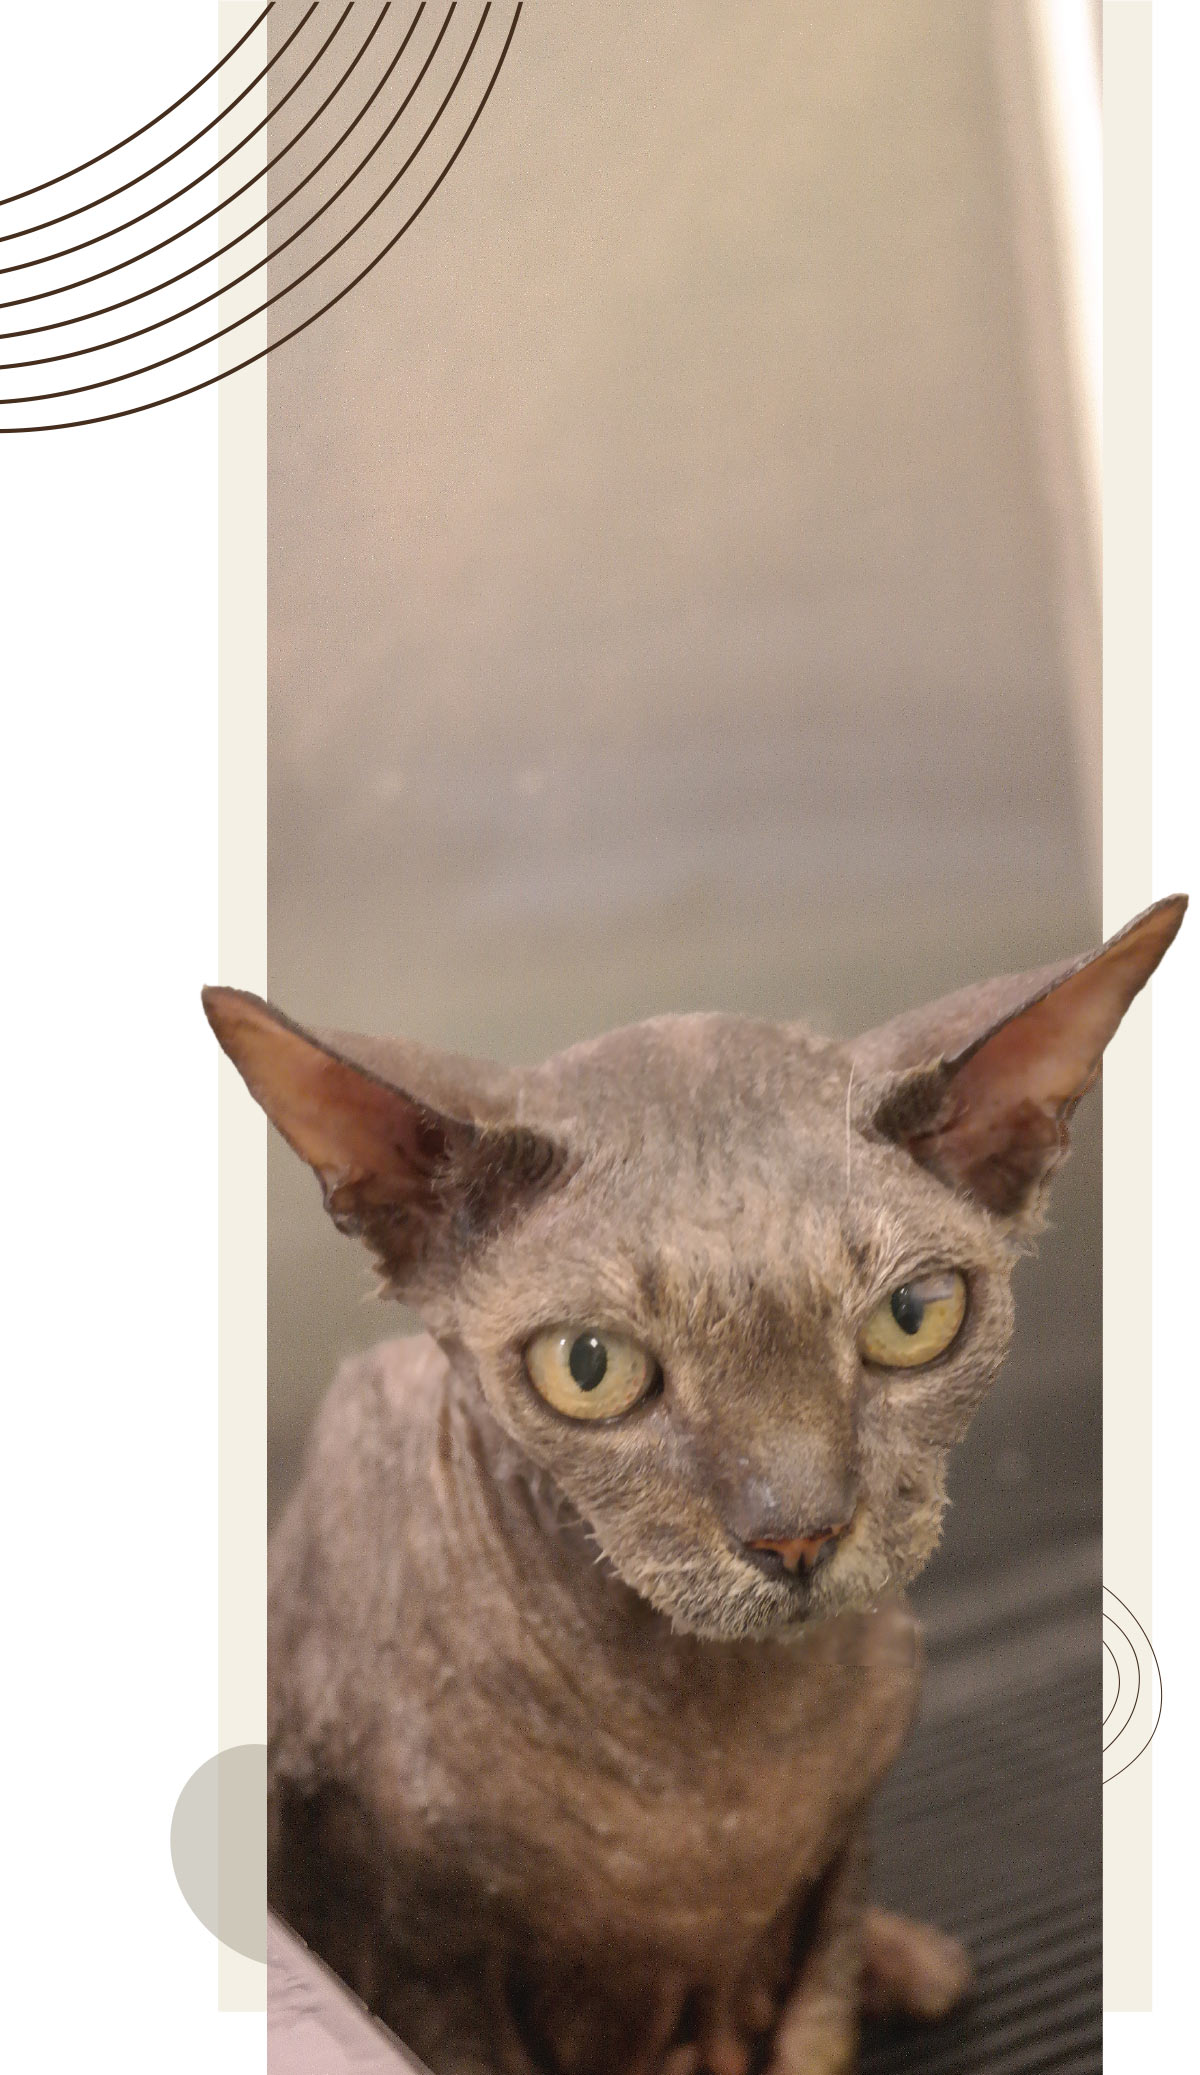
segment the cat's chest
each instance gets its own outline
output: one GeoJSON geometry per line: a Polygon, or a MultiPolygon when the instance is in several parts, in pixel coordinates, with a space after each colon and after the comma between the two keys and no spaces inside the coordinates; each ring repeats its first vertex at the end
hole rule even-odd
{"type": "Polygon", "coordinates": [[[410,1727],[382,1785],[400,1836],[422,1853],[434,1839],[442,1863],[461,1854],[473,1885],[496,1909],[544,1932],[568,1936],[579,1951],[652,1934],[658,1949],[688,1962],[750,1948],[796,1890],[819,1878],[858,1811],[892,1761],[910,1720],[917,1679],[908,1615],[899,1612],[863,1621],[816,1650],[749,1646],[741,1655],[685,1647],[666,1656],[648,1677],[645,1665],[615,1661],[557,1681],[539,1663],[475,1664],[479,1685],[470,1699],[450,1680],[410,1727]],[[488,1731],[482,1743],[474,1727],[476,1704],[485,1702],[488,1731]]]}

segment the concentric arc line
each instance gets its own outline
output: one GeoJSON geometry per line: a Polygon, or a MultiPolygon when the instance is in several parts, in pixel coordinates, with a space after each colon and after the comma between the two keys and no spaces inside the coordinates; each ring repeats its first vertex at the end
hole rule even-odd
{"type": "Polygon", "coordinates": [[[518,0],[502,50],[480,102],[456,148],[428,192],[399,229],[366,266],[318,310],[266,346],[231,367],[165,396],[88,418],[26,426],[0,425],[0,434],[12,436],[40,432],[77,429],[138,415],[203,391],[267,357],[274,350],[302,333],[343,299],[382,262],[427,207],[460,156],[486,106],[508,54],[523,8],[524,0],[518,0]]]}
{"type": "MultiPolygon", "coordinates": [[[[72,246],[28,260],[0,267],[0,275],[27,270],[31,267],[46,265],[119,235],[179,200],[193,188],[212,177],[227,160],[235,155],[264,127],[271,117],[269,113],[214,163],[174,192],[123,223],[95,235],[72,246]]],[[[303,17],[263,70],[235,99],[223,113],[227,115],[241,99],[264,79],[271,68],[285,53],[289,46],[316,10],[317,0],[311,0],[311,4],[303,17]]],[[[278,105],[280,108],[307,76],[341,26],[344,15],[306,70],[282,98],[278,105]]],[[[28,234],[24,233],[8,234],[9,239],[28,234]]]]}
{"type": "MultiPolygon", "coordinates": [[[[207,347],[263,313],[302,284],[329,261],[357,233],[383,203],[425,145],[461,82],[490,13],[491,0],[488,0],[467,51],[438,110],[416,146],[362,217],[316,261],[259,305],[201,339],[141,367],[54,392],[44,392],[5,401],[9,403],[51,401],[134,380],[207,347]]],[[[456,0],[452,1],[436,40],[411,88],[364,160],[309,220],[327,210],[363,171],[407,109],[431,67],[456,9],[456,0]]],[[[260,262],[223,286],[226,293],[258,271],[260,262]]],[[[282,241],[276,252],[281,252],[300,235],[307,224],[282,241]]]]}
{"type": "Polygon", "coordinates": [[[214,128],[258,85],[300,32],[317,9],[318,0],[310,0],[310,4],[296,27],[259,73],[214,117],[190,138],[162,159],[113,189],[51,219],[8,233],[0,233],[0,243],[33,235],[70,220],[116,198],[174,161],[214,128]]]}
{"type": "MultiPolygon", "coordinates": [[[[67,294],[137,264],[189,234],[236,201],[265,174],[269,174],[321,116],[359,63],[392,5],[392,0],[385,0],[380,15],[340,81],[305,124],[267,162],[265,167],[202,215],[158,243],[77,281],[22,297],[0,301],[0,310],[26,306],[33,302],[67,294]]],[[[172,285],[224,256],[240,241],[262,227],[278,209],[284,207],[319,172],[365,114],[379,91],[377,87],[337,143],[300,182],[258,219],[217,249],[176,274],[99,310],[0,335],[2,339],[22,337],[107,314],[172,285]]],[[[401,55],[424,11],[427,0],[422,0],[401,46],[401,55]]]]}
{"type": "MultiPolygon", "coordinates": [[[[0,340],[23,337],[91,320],[158,293],[219,260],[247,237],[263,227],[278,210],[286,206],[323,168],[345,143],[386,85],[407,47],[424,11],[425,0],[421,4],[401,44],[367,99],[342,134],[303,179],[258,218],[216,250],[175,275],[108,306],[19,331],[0,333],[0,340]]],[[[69,351],[11,363],[0,363],[0,371],[45,365],[107,349],[182,319],[257,272],[286,247],[282,243],[232,282],[220,284],[208,295],[194,303],[123,335],[69,351]]],[[[386,0],[383,8],[341,80],[307,122],[281,149],[262,171],[268,174],[321,115],[348,79],[368,48],[390,8],[391,0],[386,0]]],[[[263,174],[257,174],[206,215],[214,215],[244,194],[263,174]]],[[[335,195],[289,237],[288,243],[308,229],[337,196],[335,195]]],[[[193,229],[208,218],[202,217],[188,229],[193,229]]],[[[358,171],[369,161],[370,153],[358,171]]],[[[127,260],[122,266],[135,263],[127,260]]]]}
{"type": "Polygon", "coordinates": [[[0,198],[0,207],[28,198],[64,181],[110,157],[163,121],[217,74],[261,25],[275,5],[275,0],[269,0],[264,10],[214,66],[165,109],[115,144],[85,161],[25,190],[0,198]]]}
{"type": "Polygon", "coordinates": [[[1102,1648],[1112,1662],[1117,1683],[1114,1698],[1102,1720],[1102,1729],[1106,1727],[1119,1701],[1122,1681],[1120,1667],[1115,1654],[1107,1641],[1102,1639],[1102,1648]]]}
{"type": "MultiPolygon", "coordinates": [[[[1105,1787],[1118,1778],[1142,1757],[1156,1734],[1162,1712],[1163,1698],[1163,1683],[1161,1669],[1153,1644],[1139,1620],[1111,1588],[1103,1587],[1104,1593],[1115,1601],[1129,1617],[1145,1642],[1158,1678],[1158,1704],[1150,1730],[1144,1742],[1132,1757],[1104,1779],[1105,1787]]],[[[1138,1677],[1137,1692],[1125,1726],[1133,1719],[1141,1689],[1141,1664],[1137,1649],[1130,1638],[1113,1616],[1107,1616],[1129,1644],[1133,1655],[1138,1677]]]]}

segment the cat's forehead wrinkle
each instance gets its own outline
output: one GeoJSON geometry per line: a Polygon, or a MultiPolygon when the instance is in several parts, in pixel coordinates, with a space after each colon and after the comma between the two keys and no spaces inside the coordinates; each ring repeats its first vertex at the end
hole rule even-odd
{"type": "Polygon", "coordinates": [[[816,1233],[821,1243],[815,1243],[812,1222],[792,1219],[786,1231],[776,1230],[769,1243],[752,1242],[739,1230],[707,1231],[695,1226],[682,1238],[644,1250],[634,1258],[633,1269],[640,1304],[648,1315],[675,1315],[693,1330],[717,1338],[733,1329],[760,1331],[767,1339],[799,1311],[809,1318],[829,1314],[838,1306],[846,1264],[836,1234],[816,1233]]]}
{"type": "Polygon", "coordinates": [[[990,1228],[967,1204],[889,1200],[881,1193],[866,1201],[807,1200],[788,1205],[762,1204],[717,1228],[691,1223],[686,1239],[643,1251],[633,1265],[642,1316],[670,1320],[687,1333],[716,1343],[732,1335],[751,1342],[766,1356],[772,1346],[837,1330],[849,1314],[914,1269],[957,1265],[1004,1272],[1011,1264],[990,1228]]]}
{"type": "Polygon", "coordinates": [[[955,1265],[1006,1274],[1012,1263],[1004,1239],[974,1205],[943,1188],[890,1149],[865,1148],[848,1197],[817,1144],[812,1161],[796,1166],[797,1188],[790,1192],[769,1175],[756,1184],[735,1173],[727,1193],[713,1185],[704,1201],[684,1189],[648,1198],[646,1228],[632,1262],[640,1309],[647,1318],[666,1313],[689,1320],[715,1338],[729,1329],[729,1322],[759,1319],[785,1335],[798,1314],[810,1322],[837,1317],[919,1268],[955,1265]]]}
{"type": "Polygon", "coordinates": [[[660,1017],[605,1033],[553,1056],[526,1077],[524,1109],[529,1118],[615,1146],[649,1133],[657,1137],[681,1134],[705,1151],[758,1118],[773,1118],[802,1103],[837,1100],[845,1069],[834,1064],[835,1048],[798,1024],[781,1025],[717,1012],[660,1017]]]}
{"type": "Polygon", "coordinates": [[[1012,1270],[1012,1247],[990,1219],[965,1197],[945,1188],[891,1149],[865,1147],[860,1165],[853,1169],[854,1185],[840,1206],[839,1219],[847,1253],[859,1285],[879,1290],[924,1267],[971,1267],[1005,1276],[1012,1270]]]}
{"type": "Polygon", "coordinates": [[[843,1310],[836,1291],[806,1262],[799,1261],[755,1269],[738,1260],[718,1270],[710,1266],[689,1278],[678,1292],[678,1305],[685,1319],[688,1338],[705,1351],[727,1345],[740,1362],[763,1368],[782,1358],[789,1359],[799,1350],[817,1351],[843,1310]]]}

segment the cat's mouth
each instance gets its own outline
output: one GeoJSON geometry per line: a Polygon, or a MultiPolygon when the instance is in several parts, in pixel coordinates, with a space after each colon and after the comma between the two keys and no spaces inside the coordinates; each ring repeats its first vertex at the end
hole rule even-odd
{"type": "Polygon", "coordinates": [[[782,1554],[775,1549],[747,1544],[737,1546],[736,1553],[771,1581],[781,1585],[795,1598],[805,1600],[812,1596],[812,1572],[805,1564],[788,1563],[782,1554]]]}

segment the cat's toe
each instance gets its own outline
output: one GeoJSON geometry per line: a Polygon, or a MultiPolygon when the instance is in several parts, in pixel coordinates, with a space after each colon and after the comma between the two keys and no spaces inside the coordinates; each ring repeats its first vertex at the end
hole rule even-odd
{"type": "Polygon", "coordinates": [[[864,2016],[880,2019],[903,2017],[931,2022],[944,2018],[963,2001],[972,1986],[973,1971],[967,1951],[959,1940],[929,1925],[877,1908],[870,1908],[865,1919],[861,2007],[864,2016]]]}

